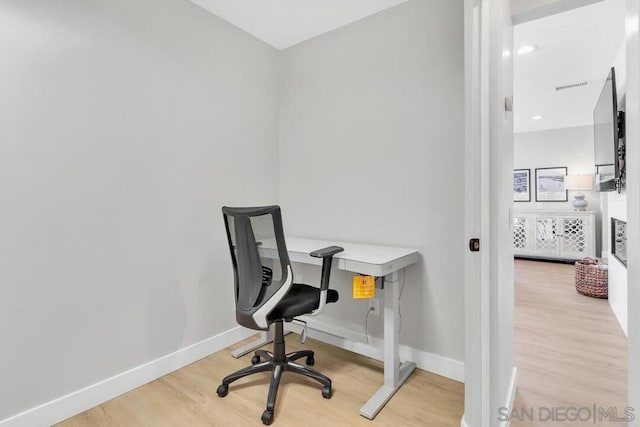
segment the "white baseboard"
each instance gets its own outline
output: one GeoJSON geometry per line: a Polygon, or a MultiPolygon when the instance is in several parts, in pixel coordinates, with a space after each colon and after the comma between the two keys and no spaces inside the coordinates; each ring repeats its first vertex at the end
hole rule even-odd
{"type": "MultiPolygon", "coordinates": [[[[376,337],[369,337],[369,344],[366,343],[364,334],[319,321],[311,317],[305,316],[309,329],[308,333],[310,337],[378,360],[383,360],[383,340],[376,337]]],[[[401,345],[399,350],[401,359],[415,362],[418,368],[464,383],[464,362],[452,359],[439,355],[415,349],[409,346],[401,345]]],[[[295,323],[287,324],[287,329],[299,333],[303,327],[295,323]]]]}
{"type": "Polygon", "coordinates": [[[461,420],[461,427],[470,427],[465,418],[465,414],[463,414],[463,416],[461,420]]]}
{"type": "Polygon", "coordinates": [[[22,427],[49,426],[64,420],[174,371],[238,342],[255,334],[255,331],[238,326],[167,355],[134,368],[94,384],[0,421],[0,427],[22,427]]]}
{"type": "MultiPolygon", "coordinates": [[[[0,427],[23,427],[48,426],[62,421],[172,372],[251,336],[257,332],[239,326],[114,376],[0,421],[0,427]]],[[[379,360],[383,360],[383,340],[375,337],[369,337],[369,344],[365,343],[364,334],[314,320],[309,321],[309,337],[379,360]]],[[[419,368],[460,382],[464,382],[464,363],[453,359],[401,345],[399,354],[402,359],[414,361],[419,368]]],[[[302,327],[288,323],[288,329],[299,333],[302,327]]]]}

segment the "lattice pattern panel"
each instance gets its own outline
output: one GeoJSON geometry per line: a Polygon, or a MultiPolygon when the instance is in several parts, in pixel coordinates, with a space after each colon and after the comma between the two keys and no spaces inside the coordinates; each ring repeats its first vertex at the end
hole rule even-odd
{"type": "Polygon", "coordinates": [[[563,232],[563,252],[566,254],[574,254],[578,255],[587,253],[586,226],[587,228],[586,220],[585,218],[575,217],[562,218],[563,232]]]}
{"type": "Polygon", "coordinates": [[[626,222],[619,220],[615,218],[612,218],[612,225],[613,241],[612,254],[616,256],[626,267],[627,264],[627,241],[626,226],[626,222]]]}
{"type": "Polygon", "coordinates": [[[527,234],[528,224],[528,218],[524,217],[514,217],[514,230],[513,228],[514,249],[518,249],[523,250],[528,248],[528,238],[527,234]]]}
{"type": "Polygon", "coordinates": [[[546,252],[558,252],[558,242],[556,238],[558,222],[556,217],[536,217],[536,240],[535,242],[537,251],[546,252]]]}

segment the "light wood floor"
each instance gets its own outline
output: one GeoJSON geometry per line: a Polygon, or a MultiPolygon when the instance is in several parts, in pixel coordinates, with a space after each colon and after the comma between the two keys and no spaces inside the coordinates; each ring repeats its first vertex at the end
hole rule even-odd
{"type": "MultiPolygon", "coordinates": [[[[458,382],[417,369],[372,422],[359,415],[359,409],[382,383],[382,364],[375,360],[310,339],[302,346],[298,343],[299,335],[291,334],[286,337],[288,352],[308,347],[316,352],[314,368],[332,378],[334,393],[331,399],[322,398],[320,384],[295,374],[285,373],[281,382],[276,405],[274,425],[279,427],[322,426],[459,426],[463,411],[464,385],[458,382]]],[[[269,381],[268,373],[252,375],[231,385],[227,397],[219,398],[216,394],[216,388],[224,376],[250,364],[250,355],[235,360],[230,354],[231,350],[242,345],[245,341],[143,386],[61,423],[63,427],[92,426],[257,426],[262,425],[260,417],[265,408],[269,381]]]]}
{"type": "MultiPolygon", "coordinates": [[[[575,292],[573,265],[517,260],[515,266],[515,360],[518,367],[518,389],[514,408],[533,408],[537,413],[540,407],[581,406],[626,407],[626,339],[606,301],[582,296],[575,292]]],[[[297,341],[298,335],[287,336],[287,352],[309,347],[317,352],[315,368],[331,377],[334,385],[334,396],[331,400],[322,399],[317,383],[292,374],[285,374],[278,396],[274,426],[459,426],[463,410],[463,384],[418,369],[372,422],[359,416],[359,408],[378,388],[382,380],[382,367],[380,362],[310,339],[303,347],[297,341]]],[[[268,378],[267,374],[253,376],[233,384],[227,397],[218,399],[215,390],[222,377],[249,364],[250,356],[235,360],[229,353],[245,342],[217,353],[59,424],[65,427],[94,426],[258,426],[266,401],[268,378]]],[[[584,426],[589,424],[524,422],[513,419],[512,426],[573,425],[584,426]]]]}
{"type": "MultiPolygon", "coordinates": [[[[569,264],[516,260],[515,269],[515,305],[514,309],[515,343],[515,361],[518,368],[518,388],[516,393],[515,408],[534,408],[534,422],[512,420],[512,426],[571,425],[586,426],[594,423],[540,422],[540,407],[591,407],[595,404],[604,407],[617,406],[619,417],[626,406],[627,384],[627,340],[606,300],[587,297],[575,292],[574,266],[569,264]]],[[[598,423],[594,425],[626,425],[620,422],[610,423],[598,423]]],[[[543,408],[543,418],[548,414],[543,408]]]]}

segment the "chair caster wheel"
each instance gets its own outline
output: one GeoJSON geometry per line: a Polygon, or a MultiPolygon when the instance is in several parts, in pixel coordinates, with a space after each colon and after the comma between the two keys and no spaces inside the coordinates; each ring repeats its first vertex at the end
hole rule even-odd
{"type": "Polygon", "coordinates": [[[228,385],[221,384],[217,389],[217,393],[220,398],[225,397],[228,393],[228,389],[229,389],[228,385]]]}
{"type": "Polygon", "coordinates": [[[256,365],[256,364],[260,363],[260,356],[256,355],[254,355],[251,359],[251,363],[252,365],[256,365]]]}
{"type": "Polygon", "coordinates": [[[315,364],[315,360],[314,357],[310,356],[306,358],[306,365],[311,366],[313,366],[315,364]]]}
{"type": "Polygon", "coordinates": [[[263,424],[268,425],[272,424],[274,415],[273,411],[265,410],[262,415],[261,419],[263,423],[263,424]]]}
{"type": "Polygon", "coordinates": [[[330,399],[332,396],[332,387],[330,386],[324,386],[322,390],[322,396],[327,399],[330,399]]]}

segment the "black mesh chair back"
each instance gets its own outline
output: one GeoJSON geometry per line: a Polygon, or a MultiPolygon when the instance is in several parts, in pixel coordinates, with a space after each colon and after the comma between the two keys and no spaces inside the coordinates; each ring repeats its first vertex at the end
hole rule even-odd
{"type": "Polygon", "coordinates": [[[268,315],[289,291],[292,285],[292,272],[285,242],[281,214],[279,206],[240,208],[222,207],[234,272],[236,311],[236,319],[240,325],[257,330],[267,330],[269,326],[268,315]]]}

